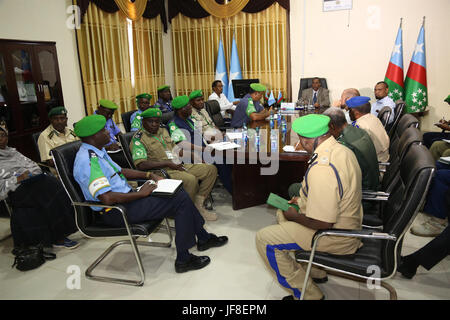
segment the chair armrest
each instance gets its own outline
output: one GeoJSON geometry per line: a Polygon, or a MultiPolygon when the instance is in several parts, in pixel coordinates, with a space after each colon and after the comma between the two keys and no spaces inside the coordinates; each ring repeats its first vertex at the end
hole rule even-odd
{"type": "Polygon", "coordinates": [[[390,194],[388,193],[383,192],[379,191],[363,190],[362,193],[362,200],[381,201],[387,201],[389,198],[390,194]]]}
{"type": "Polygon", "coordinates": [[[320,237],[325,236],[339,236],[343,237],[364,238],[368,238],[381,240],[385,240],[396,241],[396,236],[391,234],[364,229],[360,230],[356,230],[334,229],[326,229],[324,230],[318,230],[314,235],[312,241],[312,247],[314,247],[314,243],[317,242],[320,237]]]}
{"type": "Polygon", "coordinates": [[[92,207],[90,206],[100,207],[104,208],[117,209],[121,211],[125,212],[125,208],[123,206],[119,205],[107,205],[100,203],[102,202],[94,201],[85,201],[83,202],[72,202],[72,205],[75,206],[79,206],[92,207]]]}

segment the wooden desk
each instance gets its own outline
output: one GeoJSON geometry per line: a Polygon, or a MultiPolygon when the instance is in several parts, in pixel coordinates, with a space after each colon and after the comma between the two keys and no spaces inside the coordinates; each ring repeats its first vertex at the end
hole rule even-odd
{"type": "Polygon", "coordinates": [[[269,169],[272,164],[262,164],[268,162],[260,160],[268,160],[272,155],[270,136],[271,131],[269,121],[257,121],[249,123],[248,127],[249,131],[249,141],[246,147],[234,152],[234,158],[232,174],[233,184],[232,204],[234,210],[236,210],[264,204],[271,192],[283,197],[288,198],[288,188],[292,183],[301,182],[307,167],[307,162],[309,159],[309,155],[305,153],[284,152],[282,148],[286,145],[295,145],[299,140],[297,134],[291,129],[293,121],[297,118],[304,115],[312,113],[321,113],[326,109],[321,109],[323,108],[310,111],[301,111],[285,116],[287,121],[287,131],[284,138],[276,120],[274,129],[279,129],[278,142],[278,171],[272,175],[261,175],[261,168],[269,169]],[[256,150],[254,142],[254,134],[257,127],[260,131],[260,150],[256,150]]]}

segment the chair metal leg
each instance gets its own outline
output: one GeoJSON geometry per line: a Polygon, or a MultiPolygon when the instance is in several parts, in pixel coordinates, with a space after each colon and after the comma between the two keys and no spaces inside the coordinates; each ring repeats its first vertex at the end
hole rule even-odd
{"type": "Polygon", "coordinates": [[[165,219],[165,225],[167,232],[169,236],[169,242],[150,242],[136,241],[137,236],[131,235],[127,222],[125,225],[128,231],[129,236],[130,240],[124,240],[118,241],[113,244],[98,258],[89,266],[85,273],[86,277],[89,279],[97,281],[106,282],[129,285],[140,286],[144,285],[145,277],[145,272],[142,263],[141,257],[137,247],[137,245],[157,247],[170,247],[173,239],[169,226],[167,219],[165,219]],[[100,276],[96,276],[92,275],[93,270],[112,252],[112,250],[122,244],[131,244],[132,249],[137,263],[140,275],[140,280],[132,280],[109,277],[100,276]]]}

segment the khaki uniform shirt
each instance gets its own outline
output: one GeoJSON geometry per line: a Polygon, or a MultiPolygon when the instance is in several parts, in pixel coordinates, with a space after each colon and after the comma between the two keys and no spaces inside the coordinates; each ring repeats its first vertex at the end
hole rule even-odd
{"type": "MultiPolygon", "coordinates": [[[[362,183],[361,171],[354,153],[346,147],[338,143],[333,136],[319,145],[315,151],[318,155],[310,165],[303,180],[298,203],[301,212],[310,218],[333,224],[333,229],[348,229],[361,230],[363,212],[361,203],[362,197],[362,183]]],[[[360,240],[355,238],[336,237],[324,236],[319,242],[317,250],[337,254],[353,254],[361,245],[360,240]]],[[[284,223],[280,225],[299,243],[304,241],[304,235],[298,233],[299,227],[297,223],[284,223]]]]}
{"type": "Polygon", "coordinates": [[[192,110],[191,118],[195,119],[196,126],[197,124],[201,125],[202,129],[202,134],[206,133],[207,131],[212,130],[213,133],[217,130],[213,121],[206,110],[203,107],[201,110],[197,110],[197,109],[193,107],[192,110]]]}
{"type": "MultiPolygon", "coordinates": [[[[157,162],[173,160],[178,157],[172,152],[176,145],[172,140],[166,128],[159,128],[157,133],[153,135],[149,133],[144,129],[139,130],[134,136],[130,144],[130,149],[135,166],[148,160],[157,162]],[[170,159],[171,156],[174,159],[170,159]]],[[[163,168],[169,175],[171,171],[177,171],[167,167],[163,168]]],[[[188,164],[184,164],[185,169],[189,169],[192,165],[188,164]]]]}
{"type": "Polygon", "coordinates": [[[50,124],[40,135],[38,139],[38,149],[39,147],[41,161],[44,162],[47,160],[52,159],[50,155],[50,150],[56,147],[78,140],[78,138],[72,130],[66,127],[64,133],[59,132],[50,124]]]}
{"type": "Polygon", "coordinates": [[[372,114],[367,114],[356,120],[356,126],[364,130],[368,133],[372,140],[376,150],[377,156],[379,162],[387,162],[389,159],[389,147],[390,141],[385,129],[380,121],[377,117],[372,114]]]}

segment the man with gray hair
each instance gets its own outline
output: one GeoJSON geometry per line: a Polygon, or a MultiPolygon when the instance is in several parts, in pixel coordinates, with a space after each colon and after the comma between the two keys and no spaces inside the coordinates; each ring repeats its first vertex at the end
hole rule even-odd
{"type": "Polygon", "coordinates": [[[349,88],[347,89],[346,89],[342,92],[340,101],[339,102],[339,106],[340,108],[345,110],[344,112],[347,123],[352,123],[352,120],[350,119],[349,110],[346,104],[346,101],[356,96],[360,96],[360,95],[359,91],[355,88],[349,88]]]}
{"type": "Polygon", "coordinates": [[[329,116],[330,118],[329,126],[330,132],[338,142],[352,150],[355,155],[362,172],[362,190],[378,190],[379,182],[379,169],[377,156],[375,147],[369,135],[362,129],[347,124],[344,113],[341,109],[332,107],[326,110],[323,114],[329,116]]]}

